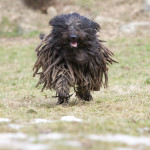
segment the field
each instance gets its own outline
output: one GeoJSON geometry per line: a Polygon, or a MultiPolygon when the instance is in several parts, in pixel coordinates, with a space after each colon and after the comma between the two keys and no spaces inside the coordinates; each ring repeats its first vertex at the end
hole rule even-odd
{"type": "Polygon", "coordinates": [[[124,0],[120,1],[116,0],[109,1],[83,0],[84,1],[77,0],[69,2],[65,0],[60,3],[54,5],[58,13],[68,12],[77,9],[80,13],[85,14],[93,19],[100,18],[99,22],[102,28],[101,35],[102,39],[107,41],[105,44],[114,52],[114,59],[120,63],[109,66],[109,81],[108,88],[103,88],[98,92],[93,92],[93,101],[87,102],[78,100],[71,89],[72,96],[68,105],[56,105],[57,99],[53,98],[55,91],[46,90],[41,92],[42,85],[36,88],[38,77],[33,78],[33,66],[36,60],[36,54],[34,50],[40,41],[39,37],[39,33],[49,31],[48,21],[51,16],[47,14],[43,14],[39,11],[31,10],[14,0],[12,4],[9,0],[1,0],[0,7],[2,10],[0,16],[0,150],[61,150],[123,150],[150,150],[150,45],[149,30],[148,26],[136,28],[136,32],[124,33],[120,31],[121,27],[131,22],[150,21],[150,15],[139,8],[143,5],[143,0],[133,0],[129,2],[124,0]],[[28,25],[33,28],[28,32],[28,25]],[[18,23],[25,23],[23,27],[18,23]]]}
{"type": "MultiPolygon", "coordinates": [[[[100,147],[102,149],[113,149],[119,147],[128,147],[128,144],[121,142],[96,141],[87,137],[93,134],[96,135],[105,135],[110,134],[115,135],[119,134],[123,135],[138,136],[136,137],[144,136],[149,137],[150,131],[150,108],[149,110],[150,102],[150,96],[149,92],[150,86],[149,70],[150,58],[149,60],[150,52],[150,40],[137,38],[132,39],[128,38],[115,39],[107,42],[107,45],[113,49],[115,54],[115,59],[120,63],[110,66],[109,73],[109,87],[98,92],[93,93],[94,100],[90,102],[79,101],[74,95],[71,99],[69,105],[65,105],[55,106],[56,101],[57,100],[51,97],[55,95],[54,91],[46,90],[42,93],[40,91],[41,87],[35,88],[38,78],[32,78],[33,73],[32,68],[36,58],[34,49],[39,41],[36,34],[35,38],[20,37],[12,38],[1,38],[2,42],[0,48],[0,70],[1,74],[0,79],[0,110],[1,118],[6,118],[10,119],[10,122],[0,122],[0,135],[3,133],[16,133],[20,132],[36,139],[33,143],[35,144],[42,143],[51,145],[55,149],[69,149],[68,145],[62,143],[67,143],[67,141],[74,141],[72,149],[91,149],[96,150],[100,147]],[[64,137],[56,140],[46,140],[44,141],[38,140],[38,136],[42,134],[50,134],[53,133],[58,133],[64,135],[64,137]],[[83,120],[80,122],[71,122],[59,121],[64,116],[74,116],[83,120]],[[51,120],[51,123],[30,123],[37,118],[51,120]],[[11,127],[11,126],[15,125],[19,128],[11,127]],[[65,138],[66,133],[69,137],[65,138]]],[[[141,147],[137,144],[129,146],[134,149],[141,147]]],[[[146,146],[143,146],[143,149],[150,149],[146,146]]]]}

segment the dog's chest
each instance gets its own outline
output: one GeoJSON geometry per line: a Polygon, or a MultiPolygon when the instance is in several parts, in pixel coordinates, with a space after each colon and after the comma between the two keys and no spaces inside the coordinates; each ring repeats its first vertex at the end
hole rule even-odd
{"type": "Polygon", "coordinates": [[[64,56],[66,60],[77,64],[87,64],[90,60],[91,59],[89,55],[86,51],[82,50],[79,50],[77,49],[73,51],[68,51],[67,53],[67,50],[64,56]]]}

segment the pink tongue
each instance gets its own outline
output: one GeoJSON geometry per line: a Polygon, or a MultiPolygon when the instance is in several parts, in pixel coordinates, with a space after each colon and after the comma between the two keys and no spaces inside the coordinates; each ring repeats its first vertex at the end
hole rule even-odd
{"type": "Polygon", "coordinates": [[[69,43],[72,45],[70,46],[77,47],[77,42],[73,43],[69,43]]]}

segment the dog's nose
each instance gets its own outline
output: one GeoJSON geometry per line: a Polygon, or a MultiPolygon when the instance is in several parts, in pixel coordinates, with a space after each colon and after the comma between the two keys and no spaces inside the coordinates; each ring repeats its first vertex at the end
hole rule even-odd
{"type": "Polygon", "coordinates": [[[77,37],[76,35],[70,35],[70,39],[74,40],[78,38],[77,37]]]}

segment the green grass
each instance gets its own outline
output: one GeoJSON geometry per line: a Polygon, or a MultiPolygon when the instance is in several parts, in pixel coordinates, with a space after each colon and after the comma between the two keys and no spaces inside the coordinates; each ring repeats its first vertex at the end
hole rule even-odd
{"type": "MultiPolygon", "coordinates": [[[[35,42],[23,43],[25,39],[23,39],[16,45],[6,47],[4,43],[0,47],[0,73],[1,71],[0,80],[0,111],[1,117],[8,118],[15,122],[16,120],[22,123],[27,122],[34,118],[43,118],[55,120],[59,120],[63,115],[72,115],[84,120],[84,123],[75,123],[55,122],[51,124],[47,124],[29,125],[21,129],[22,132],[33,135],[37,135],[44,131],[51,130],[51,132],[69,133],[73,135],[74,139],[76,139],[86,143],[90,143],[89,149],[97,150],[100,146],[103,149],[111,149],[123,145],[110,143],[106,145],[104,142],[89,142],[82,138],[75,137],[76,135],[98,134],[117,133],[134,135],[139,136],[138,128],[150,127],[150,95],[149,91],[150,87],[150,66],[149,68],[150,60],[150,39],[116,39],[108,42],[109,47],[113,47],[115,55],[115,59],[120,62],[109,67],[109,89],[103,89],[99,92],[94,92],[93,94],[94,100],[90,102],[80,102],[76,97],[72,97],[69,105],[67,106],[59,105],[61,106],[56,106],[53,104],[57,101],[51,96],[56,94],[54,91],[45,90],[42,94],[40,91],[41,87],[35,88],[38,78],[32,78],[33,73],[32,68],[36,59],[34,49],[38,43],[35,42]],[[20,47],[20,42],[22,43],[20,47]]],[[[0,124],[0,132],[16,132],[15,130],[7,128],[5,123],[0,124]]],[[[149,136],[149,132],[143,132],[142,135],[149,136]]],[[[84,144],[83,149],[86,149],[88,144],[84,144]]],[[[63,148],[62,149],[67,147],[59,146],[63,148]]],[[[58,144],[56,148],[59,149],[58,144]]]]}
{"type": "Polygon", "coordinates": [[[9,21],[8,19],[9,18],[3,17],[1,22],[0,23],[0,36],[2,37],[6,36],[4,37],[13,37],[21,35],[22,33],[20,29],[17,25],[17,24],[14,23],[9,21]]]}
{"type": "Polygon", "coordinates": [[[17,23],[10,21],[7,17],[3,17],[1,22],[0,23],[0,37],[15,37],[22,36],[28,38],[34,37],[38,35],[39,35],[39,31],[35,30],[31,31],[33,30],[26,32],[25,33],[23,28],[22,30],[22,26],[21,28],[17,23]]]}
{"type": "Polygon", "coordinates": [[[81,1],[79,0],[74,1],[78,4],[76,5],[79,5],[84,8],[88,8],[89,9],[92,5],[93,7],[93,1],[89,0],[83,0],[81,1]]]}

